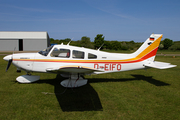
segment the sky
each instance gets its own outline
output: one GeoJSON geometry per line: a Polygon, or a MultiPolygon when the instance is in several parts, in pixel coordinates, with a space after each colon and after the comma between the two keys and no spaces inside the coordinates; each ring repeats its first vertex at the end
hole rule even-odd
{"type": "Polygon", "coordinates": [[[180,41],[180,0],[0,0],[0,31],[47,31],[50,38],[58,39],[73,38],[73,40],[80,40],[84,36],[90,37],[90,40],[93,41],[97,34],[103,34],[106,40],[130,41],[133,40],[136,42],[144,42],[152,33],[159,34],[163,34],[163,39],[168,38],[174,41],[180,41]]]}

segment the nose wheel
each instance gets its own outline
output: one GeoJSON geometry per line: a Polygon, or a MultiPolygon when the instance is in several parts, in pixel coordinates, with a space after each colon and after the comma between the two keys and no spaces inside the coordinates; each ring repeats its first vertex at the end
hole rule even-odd
{"type": "Polygon", "coordinates": [[[31,76],[31,73],[30,72],[27,72],[26,76],[27,75],[31,76]]]}

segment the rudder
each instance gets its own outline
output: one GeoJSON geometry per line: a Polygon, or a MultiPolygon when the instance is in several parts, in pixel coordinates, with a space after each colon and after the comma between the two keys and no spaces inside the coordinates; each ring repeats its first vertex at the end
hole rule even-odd
{"type": "Polygon", "coordinates": [[[134,56],[138,58],[145,59],[143,60],[147,59],[151,61],[154,61],[154,59],[156,55],[160,42],[162,38],[163,34],[151,34],[150,36],[137,51],[133,53],[134,56]]]}

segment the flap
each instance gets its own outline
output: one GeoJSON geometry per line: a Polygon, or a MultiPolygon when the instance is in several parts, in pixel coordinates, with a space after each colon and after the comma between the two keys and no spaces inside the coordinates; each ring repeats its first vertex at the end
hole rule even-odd
{"type": "Polygon", "coordinates": [[[97,69],[96,69],[84,66],[75,66],[71,65],[69,66],[63,66],[59,68],[50,68],[46,69],[47,72],[58,73],[62,72],[69,73],[86,73],[101,72],[105,72],[97,69]]]}

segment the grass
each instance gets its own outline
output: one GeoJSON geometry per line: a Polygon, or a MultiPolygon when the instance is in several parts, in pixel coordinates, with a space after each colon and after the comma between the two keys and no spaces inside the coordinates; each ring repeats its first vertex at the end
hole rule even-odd
{"type": "Polygon", "coordinates": [[[162,54],[160,53],[165,54],[180,54],[180,50],[172,51],[174,50],[159,50],[158,49],[157,54],[162,54]]]}
{"type": "Polygon", "coordinates": [[[179,81],[180,75],[179,73],[180,69],[180,57],[175,58],[166,56],[160,56],[156,57],[156,61],[160,61],[169,62],[178,65],[176,68],[161,70],[156,69],[140,70],[107,74],[95,75],[89,76],[85,76],[88,80],[88,84],[82,87],[74,89],[66,89],[62,87],[59,83],[63,80],[63,78],[54,74],[37,73],[33,73],[33,75],[40,75],[41,79],[35,83],[29,84],[20,84],[15,81],[16,77],[25,74],[24,72],[20,73],[16,73],[16,68],[12,65],[8,71],[9,72],[5,72],[7,62],[2,60],[3,56],[0,56],[0,119],[4,120],[5,119],[23,120],[26,119],[41,119],[45,120],[54,119],[73,119],[77,120],[81,119],[85,120],[88,119],[125,119],[123,120],[133,119],[137,120],[142,119],[160,119],[158,120],[180,119],[180,79],[179,81]],[[49,94],[44,94],[41,92],[48,92],[49,94]]]}

